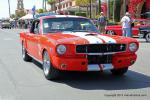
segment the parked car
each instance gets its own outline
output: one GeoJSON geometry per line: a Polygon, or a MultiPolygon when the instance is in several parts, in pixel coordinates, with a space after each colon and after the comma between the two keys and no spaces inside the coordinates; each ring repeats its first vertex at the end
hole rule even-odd
{"type": "Polygon", "coordinates": [[[147,26],[139,28],[140,34],[138,35],[142,38],[145,38],[146,40],[146,42],[150,42],[150,26],[147,26]]]}
{"type": "MultiPolygon", "coordinates": [[[[139,28],[145,26],[150,26],[150,20],[146,19],[133,19],[134,23],[133,22],[134,26],[132,28],[132,32],[133,36],[136,36],[137,37],[139,33],[139,28]]],[[[122,35],[122,26],[120,25],[111,25],[113,26],[108,26],[105,28],[106,32],[106,34],[115,35],[123,36],[122,35]]]]}
{"type": "Polygon", "coordinates": [[[136,39],[118,36],[112,36],[104,34],[100,34],[95,26],[91,21],[90,19],[82,17],[67,15],[53,15],[51,16],[44,16],[34,20],[31,27],[30,32],[21,32],[20,35],[20,39],[22,47],[22,54],[23,60],[28,61],[29,61],[33,58],[39,62],[43,65],[43,70],[44,74],[47,79],[55,79],[59,77],[61,70],[68,71],[98,71],[109,70],[115,75],[122,75],[127,72],[129,66],[133,65],[136,60],[137,56],[135,52],[138,50],[139,44],[136,39]]]}
{"type": "Polygon", "coordinates": [[[8,20],[4,20],[3,22],[2,20],[1,27],[2,29],[5,28],[11,29],[11,24],[8,20]]]}

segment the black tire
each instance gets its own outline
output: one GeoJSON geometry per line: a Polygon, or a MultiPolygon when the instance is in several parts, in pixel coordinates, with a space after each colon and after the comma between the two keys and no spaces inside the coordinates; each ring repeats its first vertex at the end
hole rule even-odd
{"type": "Polygon", "coordinates": [[[112,74],[118,76],[122,76],[123,75],[128,71],[128,67],[125,68],[115,69],[113,69],[111,70],[112,74]]]}
{"type": "Polygon", "coordinates": [[[150,33],[147,33],[145,36],[146,42],[150,42],[150,33]]]}
{"type": "Polygon", "coordinates": [[[54,80],[58,78],[59,76],[60,71],[55,68],[54,68],[52,64],[49,56],[47,51],[44,51],[43,56],[43,71],[46,78],[46,79],[50,80],[54,80]]]}
{"type": "Polygon", "coordinates": [[[107,30],[106,34],[113,35],[115,35],[115,32],[111,30],[107,30]]]}
{"type": "Polygon", "coordinates": [[[24,61],[31,61],[32,59],[27,53],[27,52],[22,42],[22,57],[24,61]]]}

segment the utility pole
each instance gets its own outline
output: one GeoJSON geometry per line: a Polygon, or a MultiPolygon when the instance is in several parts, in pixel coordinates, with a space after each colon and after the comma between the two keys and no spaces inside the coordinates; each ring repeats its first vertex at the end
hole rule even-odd
{"type": "Polygon", "coordinates": [[[10,6],[10,0],[8,0],[8,4],[9,10],[9,17],[11,17],[10,6]]]}

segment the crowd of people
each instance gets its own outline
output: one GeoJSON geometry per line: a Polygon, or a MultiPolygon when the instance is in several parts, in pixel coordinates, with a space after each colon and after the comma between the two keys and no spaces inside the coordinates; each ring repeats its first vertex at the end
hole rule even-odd
{"type": "Polygon", "coordinates": [[[25,29],[29,28],[32,22],[32,20],[14,20],[10,22],[11,26],[11,28],[16,28],[25,29]]]}
{"type": "MultiPolygon", "coordinates": [[[[126,12],[125,16],[123,16],[120,22],[121,22],[123,36],[128,37],[132,37],[132,26],[133,20],[132,22],[131,16],[129,12],[126,12]]],[[[108,21],[106,17],[106,15],[105,17],[103,12],[101,12],[100,15],[99,19],[98,17],[98,21],[99,25],[98,23],[98,28],[101,33],[105,33],[105,28],[107,25],[108,21]]]]}

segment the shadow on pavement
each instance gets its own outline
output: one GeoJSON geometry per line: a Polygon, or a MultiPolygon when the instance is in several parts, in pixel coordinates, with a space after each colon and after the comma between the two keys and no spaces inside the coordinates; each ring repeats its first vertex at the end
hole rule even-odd
{"type": "MultiPolygon", "coordinates": [[[[85,90],[117,90],[134,89],[146,88],[150,87],[150,76],[144,75],[144,74],[129,70],[128,71],[124,76],[116,76],[112,75],[109,71],[103,72],[62,72],[59,79],[58,79],[52,82],[55,82],[65,84],[73,88],[75,88],[85,90]]],[[[33,59],[33,63],[42,70],[42,65],[37,62],[34,60],[33,59]]],[[[43,78],[45,78],[44,76],[43,78]]]]}
{"type": "Polygon", "coordinates": [[[134,89],[145,88],[150,87],[150,76],[147,76],[143,74],[137,72],[131,71],[129,70],[125,75],[121,77],[117,77],[108,72],[101,73],[99,72],[82,72],[84,73],[78,72],[71,72],[63,73],[63,75],[59,78],[61,79],[54,81],[61,83],[66,84],[74,88],[85,90],[117,90],[130,89],[134,89]]]}

